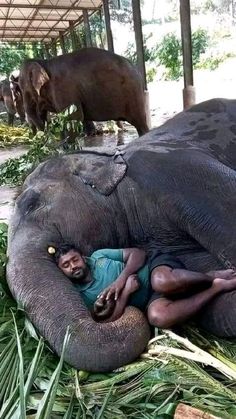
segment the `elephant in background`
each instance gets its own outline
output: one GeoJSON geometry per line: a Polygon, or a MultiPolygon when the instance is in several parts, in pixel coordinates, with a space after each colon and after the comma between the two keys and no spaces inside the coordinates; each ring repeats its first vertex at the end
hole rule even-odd
{"type": "MultiPolygon", "coordinates": [[[[96,249],[108,247],[114,248],[141,247],[149,252],[154,244],[157,250],[175,255],[184,263],[187,269],[204,272],[225,267],[236,267],[236,171],[236,100],[215,99],[195,106],[179,114],[160,127],[151,131],[141,138],[121,149],[107,152],[84,151],[51,159],[41,164],[26,180],[17,201],[10,224],[7,274],[9,286],[16,299],[22,303],[29,317],[54,350],[60,355],[67,327],[70,326],[71,334],[70,344],[64,358],[76,368],[94,371],[108,371],[133,360],[144,350],[150,335],[148,325],[143,314],[134,308],[128,307],[122,317],[115,322],[99,324],[94,321],[70,281],[63,275],[47,252],[48,244],[57,246],[64,242],[70,242],[79,247],[84,254],[89,254],[96,249]]],[[[211,332],[225,337],[236,336],[236,290],[217,296],[198,316],[198,323],[211,332]]]]}
{"type": "Polygon", "coordinates": [[[76,119],[84,122],[113,120],[118,121],[125,120],[134,125],[140,135],[145,134],[148,130],[146,118],[144,88],[141,77],[136,68],[124,58],[111,52],[95,48],[85,48],[75,52],[63,55],[47,60],[28,60],[21,66],[19,81],[19,85],[22,92],[26,115],[28,122],[39,130],[43,130],[46,122],[47,112],[59,113],[74,103],[77,107],[77,111],[71,115],[71,119],[76,119]]]}
{"type": "Polygon", "coordinates": [[[17,95],[13,96],[11,88],[10,81],[9,80],[5,80],[0,82],[0,101],[4,102],[5,107],[7,111],[8,119],[8,125],[9,125],[13,126],[14,118],[17,112],[20,118],[22,124],[23,123],[25,119],[23,101],[21,95],[17,95]]]}

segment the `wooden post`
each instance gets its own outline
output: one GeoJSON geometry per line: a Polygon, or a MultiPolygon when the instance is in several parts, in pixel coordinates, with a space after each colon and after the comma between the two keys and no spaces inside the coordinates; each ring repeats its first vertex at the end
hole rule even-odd
{"type": "Polygon", "coordinates": [[[69,27],[71,39],[72,45],[72,51],[75,51],[77,48],[76,36],[74,28],[74,24],[71,20],[69,23],[69,27]]]}
{"type": "Polygon", "coordinates": [[[40,55],[42,59],[45,59],[46,57],[44,44],[43,44],[41,40],[40,45],[40,55]]]}
{"type": "Polygon", "coordinates": [[[106,31],[107,42],[108,50],[112,52],[114,52],[114,46],[112,33],[110,21],[109,2],[109,0],[103,0],[103,5],[105,21],[106,31]]]}
{"type": "Polygon", "coordinates": [[[77,40],[78,46],[78,48],[83,48],[84,44],[79,31],[79,26],[77,26],[77,30],[78,29],[76,33],[77,40]]]}
{"type": "Polygon", "coordinates": [[[92,43],[91,32],[89,22],[88,10],[86,9],[84,10],[83,11],[83,17],[85,32],[86,42],[86,46],[88,47],[92,47],[92,43]]]}
{"type": "Polygon", "coordinates": [[[140,4],[140,0],[132,0],[132,5],[133,17],[135,36],[136,43],[137,61],[137,65],[140,73],[143,80],[145,100],[146,118],[148,127],[151,128],[151,116],[150,112],[149,93],[147,89],[146,71],[145,64],[144,52],[143,41],[142,26],[141,13],[140,4]]]}
{"type": "Polygon", "coordinates": [[[52,52],[52,54],[55,58],[57,56],[57,52],[56,39],[54,39],[52,38],[51,48],[52,52]]]}
{"type": "Polygon", "coordinates": [[[49,45],[50,44],[46,43],[44,45],[45,48],[46,58],[49,59],[51,58],[51,55],[49,49],[49,45]]]}
{"type": "Polygon", "coordinates": [[[140,0],[132,0],[133,20],[134,24],[135,38],[136,42],[137,60],[137,65],[143,79],[145,90],[147,89],[146,72],[145,65],[144,52],[143,41],[142,26],[141,15],[140,4],[140,0]]]}
{"type": "Polygon", "coordinates": [[[62,54],[66,54],[66,50],[64,37],[62,31],[59,32],[60,44],[62,52],[62,54]]]}
{"type": "Polygon", "coordinates": [[[193,74],[192,53],[191,30],[191,19],[190,4],[190,0],[180,0],[180,9],[181,31],[182,46],[183,60],[184,80],[183,99],[184,109],[188,108],[195,104],[195,89],[193,85],[193,74]]]}

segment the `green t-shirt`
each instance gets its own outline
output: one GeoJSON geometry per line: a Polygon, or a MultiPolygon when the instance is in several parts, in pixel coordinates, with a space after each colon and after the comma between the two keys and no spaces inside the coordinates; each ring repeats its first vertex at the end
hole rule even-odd
{"type": "MultiPolygon", "coordinates": [[[[99,294],[107,287],[115,281],[123,270],[125,266],[123,259],[123,249],[102,249],[94,252],[91,256],[86,258],[86,263],[89,267],[91,273],[92,281],[83,285],[77,284],[75,286],[80,292],[83,299],[87,307],[91,309],[99,294]]],[[[144,265],[137,273],[139,280],[140,288],[131,295],[129,302],[129,304],[141,309],[145,309],[151,294],[151,290],[149,278],[149,272],[148,265],[144,265]]]]}

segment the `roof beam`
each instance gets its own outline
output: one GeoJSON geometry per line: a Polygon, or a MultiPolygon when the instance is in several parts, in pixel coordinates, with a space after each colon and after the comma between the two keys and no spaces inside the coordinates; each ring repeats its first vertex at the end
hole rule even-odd
{"type": "MultiPolygon", "coordinates": [[[[26,29],[26,27],[9,27],[1,28],[0,26],[0,31],[4,30],[5,28],[5,31],[25,31],[26,29]]],[[[29,28],[27,32],[34,31],[39,31],[37,32],[43,31],[41,32],[45,31],[49,31],[49,28],[47,27],[42,27],[32,28],[33,27],[29,28]]],[[[52,30],[56,32],[57,32],[57,29],[52,30]]]]}
{"type": "Polygon", "coordinates": [[[68,6],[45,5],[35,4],[12,4],[0,3],[0,8],[8,8],[21,9],[25,9],[52,10],[64,10],[67,12],[77,10],[75,11],[82,10],[97,10],[101,7],[100,6],[94,7],[96,6],[90,7],[92,6],[83,6],[77,5],[79,6],[74,5],[68,6]]]}
{"type": "MultiPolygon", "coordinates": [[[[6,37],[5,35],[3,39],[1,35],[0,38],[0,40],[4,42],[7,42],[9,40],[16,39],[16,42],[19,42],[19,37],[18,39],[17,35],[7,35],[6,37]]],[[[29,37],[27,36],[22,39],[22,42],[28,42],[30,43],[32,39],[37,39],[35,40],[41,41],[41,37],[39,36],[31,36],[29,37]]],[[[49,38],[46,38],[48,42],[52,40],[48,37],[49,38]]]]}
{"type": "MultiPolygon", "coordinates": [[[[71,5],[69,10],[75,10],[72,8],[74,8],[78,0],[75,0],[72,5],[71,5]]],[[[68,12],[68,7],[65,12],[61,17],[61,19],[65,18],[63,17],[66,16],[68,12]]],[[[52,31],[56,26],[56,24],[54,24],[51,28],[52,31]]],[[[46,37],[49,36],[50,32],[50,30],[47,35],[46,36],[46,37]]],[[[79,20],[81,18],[78,18],[78,22],[79,20]]],[[[44,41],[44,38],[41,40],[44,41]]],[[[77,9],[80,10],[82,9],[77,9]]]]}
{"type": "MultiPolygon", "coordinates": [[[[7,20],[9,16],[10,11],[10,7],[7,11],[7,13],[5,21],[3,24],[3,37],[4,35],[6,26],[7,20]]],[[[10,4],[12,1],[13,0],[10,0],[10,4]]]]}
{"type": "MultiPolygon", "coordinates": [[[[12,21],[20,21],[18,20],[22,21],[24,20],[23,16],[19,17],[11,17],[7,20],[12,21]]],[[[47,20],[47,22],[51,21],[56,22],[58,22],[58,18],[54,18],[48,17],[47,20]]],[[[66,19],[61,20],[60,18],[60,22],[64,22],[66,23],[73,20],[70,18],[71,19],[64,18],[66,19]]],[[[41,21],[44,19],[41,17],[36,17],[35,16],[34,21],[41,21]]],[[[1,20],[5,21],[6,19],[6,17],[0,17],[0,22],[1,20]]]]}

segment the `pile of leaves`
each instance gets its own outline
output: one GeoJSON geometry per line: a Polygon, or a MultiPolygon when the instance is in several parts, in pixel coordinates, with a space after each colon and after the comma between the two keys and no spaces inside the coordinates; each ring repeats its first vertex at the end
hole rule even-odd
{"type": "Polygon", "coordinates": [[[30,138],[29,129],[24,127],[12,127],[2,123],[0,123],[0,148],[4,148],[12,146],[20,145],[24,144],[24,145],[33,143],[32,142],[32,138],[30,138]]]}
{"type": "Polygon", "coordinates": [[[28,152],[20,157],[11,159],[9,159],[4,163],[0,167],[0,184],[5,186],[5,184],[14,186],[21,185],[24,180],[29,173],[42,161],[49,157],[54,155],[58,155],[61,151],[57,148],[58,146],[58,142],[56,142],[52,139],[46,138],[43,132],[38,132],[34,139],[30,144],[28,152]]]}
{"type": "MultiPolygon", "coordinates": [[[[68,121],[68,116],[74,111],[73,107],[71,107],[64,112],[54,116],[46,128],[46,132],[39,131],[33,138],[30,134],[28,130],[21,128],[13,128],[7,127],[9,138],[5,136],[5,145],[8,140],[8,145],[13,145],[17,139],[16,135],[10,139],[10,136],[15,132],[21,140],[16,143],[28,144],[28,152],[20,157],[8,160],[0,166],[0,185],[9,185],[14,186],[21,185],[26,177],[39,163],[52,156],[59,155],[66,152],[70,152],[81,148],[81,142],[82,124],[75,121],[68,121]]],[[[1,130],[0,132],[0,142],[1,140],[1,130]]]]}
{"type": "MultiPolygon", "coordinates": [[[[26,317],[24,312],[12,298],[6,285],[5,274],[7,238],[7,226],[0,223],[0,384],[0,419],[24,419],[28,418],[43,419],[49,418],[53,419],[100,418],[114,419],[121,418],[149,419],[156,418],[172,418],[177,405],[182,402],[212,413],[221,418],[229,418],[236,417],[236,342],[215,338],[190,327],[185,329],[185,338],[168,331],[160,333],[150,342],[146,352],[138,361],[110,373],[101,374],[75,370],[63,361],[63,351],[60,359],[51,352],[42,338],[38,336],[33,326],[26,317]]],[[[70,335],[66,335],[64,343],[64,351],[70,335]]]]}

